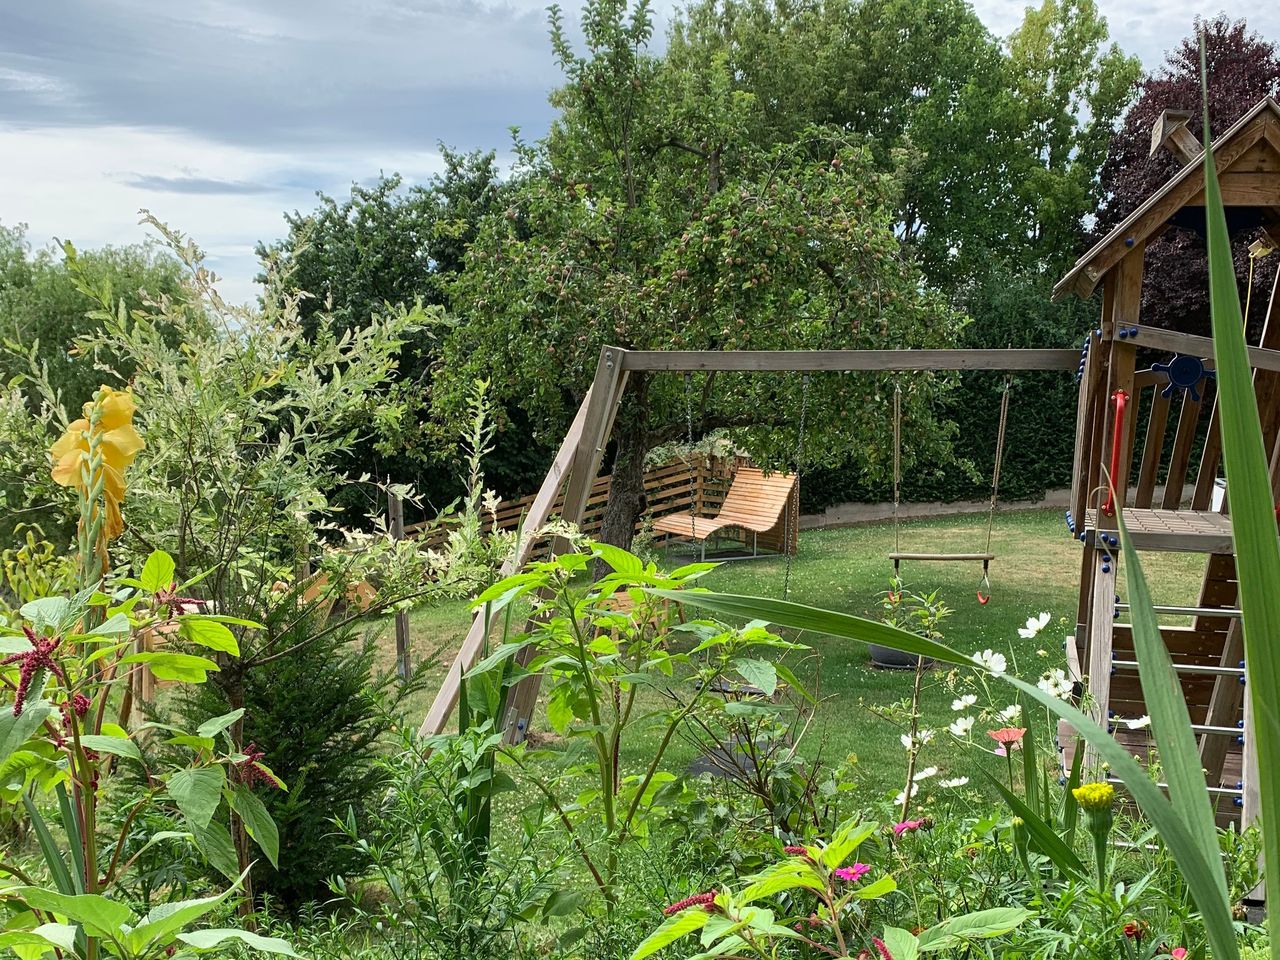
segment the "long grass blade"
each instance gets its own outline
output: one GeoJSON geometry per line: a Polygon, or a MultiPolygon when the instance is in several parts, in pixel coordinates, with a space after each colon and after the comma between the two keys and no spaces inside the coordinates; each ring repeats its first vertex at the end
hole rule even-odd
{"type": "MultiPolygon", "coordinates": [[[[1245,746],[1255,751],[1258,772],[1265,870],[1273,878],[1268,891],[1276,890],[1275,878],[1280,877],[1280,702],[1280,649],[1276,642],[1280,635],[1280,548],[1270,478],[1252,379],[1227,225],[1211,144],[1204,45],[1201,41],[1201,60],[1206,148],[1204,152],[1205,200],[1213,339],[1218,382],[1222,453],[1232,517],[1249,695],[1251,699],[1253,726],[1245,746]]],[[[1271,956],[1280,960],[1280,938],[1272,938],[1271,956]]],[[[1268,895],[1269,907],[1277,909],[1274,896],[1268,895]]]]}

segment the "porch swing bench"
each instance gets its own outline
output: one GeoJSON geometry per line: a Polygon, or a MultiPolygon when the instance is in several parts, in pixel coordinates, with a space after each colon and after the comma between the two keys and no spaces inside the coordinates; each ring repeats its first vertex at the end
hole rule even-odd
{"type": "Polygon", "coordinates": [[[796,486],[796,475],[787,473],[766,474],[758,468],[745,466],[737,469],[720,511],[715,517],[703,517],[688,513],[667,514],[657,518],[653,526],[655,531],[699,543],[701,557],[705,560],[707,544],[723,531],[734,529],[752,533],[752,551],[749,557],[759,556],[759,535],[774,532],[786,526],[788,505],[796,486]]]}

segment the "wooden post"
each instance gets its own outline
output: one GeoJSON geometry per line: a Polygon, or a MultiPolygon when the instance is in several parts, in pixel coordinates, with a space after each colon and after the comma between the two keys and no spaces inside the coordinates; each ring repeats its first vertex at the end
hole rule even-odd
{"type": "MultiPolygon", "coordinates": [[[[411,670],[408,615],[406,610],[399,610],[395,616],[396,654],[397,674],[402,681],[408,680],[411,670]]],[[[399,495],[393,494],[389,496],[388,505],[391,537],[395,541],[402,541],[405,537],[403,500],[399,495]]]]}

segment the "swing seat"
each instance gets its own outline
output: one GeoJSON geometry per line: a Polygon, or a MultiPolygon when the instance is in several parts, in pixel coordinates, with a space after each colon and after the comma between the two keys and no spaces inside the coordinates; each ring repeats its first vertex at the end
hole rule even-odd
{"type": "Polygon", "coordinates": [[[758,534],[771,532],[784,522],[788,502],[796,486],[795,474],[776,473],[768,475],[756,467],[740,467],[736,472],[719,513],[713,519],[684,513],[666,514],[653,521],[655,531],[704,543],[722,530],[734,528],[758,534]]]}
{"type": "Polygon", "coordinates": [[[988,553],[931,553],[897,552],[889,554],[889,559],[896,561],[910,560],[915,561],[975,561],[990,562],[996,558],[994,554],[988,553]]]}

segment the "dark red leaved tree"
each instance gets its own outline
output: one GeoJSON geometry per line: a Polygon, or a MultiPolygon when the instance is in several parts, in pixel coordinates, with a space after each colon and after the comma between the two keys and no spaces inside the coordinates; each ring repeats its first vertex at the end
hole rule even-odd
{"type": "MultiPolygon", "coordinates": [[[[1137,98],[1111,142],[1101,175],[1105,203],[1099,212],[1095,240],[1106,234],[1180,169],[1178,161],[1166,150],[1149,157],[1151,129],[1164,109],[1190,110],[1189,130],[1203,142],[1200,72],[1199,33],[1203,28],[1209,79],[1209,110],[1213,135],[1219,137],[1263,97],[1280,95],[1280,46],[1248,30],[1247,22],[1220,16],[1208,21],[1197,20],[1193,33],[1167,54],[1163,65],[1140,84],[1137,98]]],[[[1195,230],[1174,227],[1150,243],[1147,254],[1143,302],[1144,322],[1199,333],[1208,333],[1207,270],[1204,241],[1195,230]]],[[[1277,256],[1256,266],[1251,324],[1256,335],[1273,279],[1277,256]]],[[[1242,292],[1248,273],[1248,244],[1258,237],[1256,225],[1245,221],[1233,239],[1242,292]]]]}

